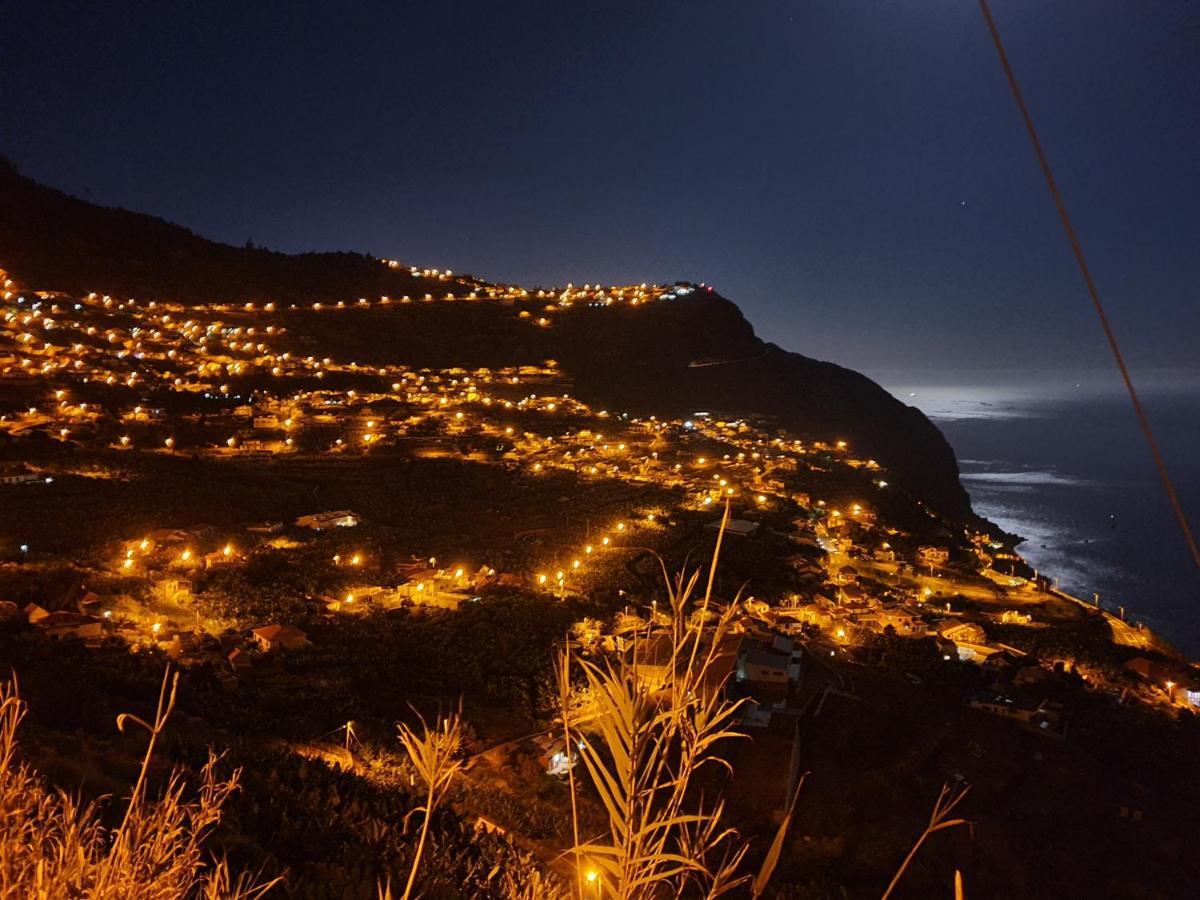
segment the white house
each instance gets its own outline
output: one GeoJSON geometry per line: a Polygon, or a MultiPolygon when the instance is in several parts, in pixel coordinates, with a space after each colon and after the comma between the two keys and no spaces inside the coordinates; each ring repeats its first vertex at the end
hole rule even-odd
{"type": "Polygon", "coordinates": [[[314,530],[322,530],[334,527],[353,527],[361,523],[361,518],[358,514],[348,510],[321,512],[298,517],[295,521],[296,526],[310,528],[314,530]]]}

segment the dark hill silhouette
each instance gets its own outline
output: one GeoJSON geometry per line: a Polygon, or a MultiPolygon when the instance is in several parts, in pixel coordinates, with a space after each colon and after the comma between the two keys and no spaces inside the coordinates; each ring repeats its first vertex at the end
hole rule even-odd
{"type": "MultiPolygon", "coordinates": [[[[787,351],[759,339],[736,305],[715,292],[696,291],[685,297],[636,307],[573,308],[555,315],[555,327],[541,330],[517,319],[512,308],[494,302],[421,304],[345,314],[332,329],[328,318],[298,313],[288,326],[297,343],[362,362],[395,360],[418,366],[502,366],[556,358],[575,382],[575,394],[592,404],[639,413],[688,414],[696,410],[774,416],[787,428],[813,439],[847,440],[858,455],[875,458],[891,471],[891,478],[939,512],[961,521],[973,518],[951,448],[931,421],[857,372],[787,351]]],[[[369,256],[352,253],[309,253],[296,255],[219,244],[149,215],[97,206],[36,183],[0,166],[0,264],[29,287],[80,292],[94,290],[128,296],[188,302],[266,300],[289,302],[352,300],[360,296],[425,294],[429,282],[389,268],[369,256]]],[[[477,283],[465,278],[437,284],[436,293],[465,293],[477,283]]]]}
{"type": "MultiPolygon", "coordinates": [[[[308,301],[331,297],[344,298],[425,292],[429,283],[412,277],[405,269],[391,270],[368,255],[349,252],[326,252],[291,255],[260,248],[236,247],[207,240],[180,226],[155,217],[118,208],[101,207],[24,178],[9,167],[0,164],[0,264],[37,288],[82,292],[96,290],[117,295],[190,302],[220,302],[253,300],[308,301]]],[[[461,287],[461,281],[438,285],[441,293],[461,287]]]]}

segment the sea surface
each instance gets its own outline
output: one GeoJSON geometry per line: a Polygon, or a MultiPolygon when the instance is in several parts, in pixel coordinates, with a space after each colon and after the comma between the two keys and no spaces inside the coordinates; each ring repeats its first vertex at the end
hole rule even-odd
{"type": "MultiPolygon", "coordinates": [[[[1119,385],[1091,386],[1057,380],[1048,388],[964,384],[947,387],[883,381],[896,397],[923,410],[942,430],[958,456],[964,484],[978,513],[1026,540],[1018,548],[1027,561],[1075,596],[1090,599],[1095,592],[1107,610],[1124,606],[1130,620],[1142,621],[1194,659],[1200,659],[1200,571],[1192,559],[1128,399],[1119,385]]],[[[1170,381],[1143,391],[1142,398],[1181,501],[1195,532],[1200,533],[1200,388],[1170,381]]]]}

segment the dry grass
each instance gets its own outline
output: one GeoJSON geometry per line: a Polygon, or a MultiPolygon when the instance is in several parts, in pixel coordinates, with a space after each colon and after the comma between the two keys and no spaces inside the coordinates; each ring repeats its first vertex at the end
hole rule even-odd
{"type": "MultiPolygon", "coordinates": [[[[733,728],[741,701],[727,700],[724,690],[727,676],[715,668],[720,649],[737,616],[740,594],[724,611],[713,610],[712,589],[728,512],[727,506],[703,593],[699,593],[700,571],[667,580],[671,621],[665,682],[651,690],[638,676],[636,643],[632,657],[610,665],[577,659],[591,704],[585,730],[571,722],[578,688],[571,686],[569,649],[560,660],[558,680],[567,747],[578,750],[590,783],[608,815],[608,837],[575,842],[577,896],[634,900],[686,896],[714,898],[734,892],[754,898],[763,897],[782,854],[803,779],[799,783],[757,874],[745,872],[749,844],[734,830],[723,826],[723,800],[705,798],[697,785],[697,774],[713,765],[733,771],[719,752],[722,743],[744,736],[733,728]]],[[[966,823],[950,816],[967,792],[943,788],[926,828],[903,861],[883,896],[887,900],[928,836],[966,823]]],[[[578,826],[572,776],[572,813],[577,836],[578,826]]]]}
{"type": "MultiPolygon", "coordinates": [[[[581,840],[576,793],[581,779],[570,773],[577,897],[640,900],[685,896],[714,898],[733,893],[761,898],[782,855],[796,800],[795,795],[757,873],[746,872],[749,843],[723,822],[723,799],[703,796],[698,776],[712,766],[732,771],[720,752],[725,742],[743,737],[733,726],[742,701],[729,701],[718,665],[724,640],[732,635],[740,598],[718,613],[713,607],[712,590],[723,534],[721,530],[702,593],[699,570],[667,580],[671,618],[665,680],[652,690],[638,677],[636,641],[633,655],[610,664],[572,658],[568,648],[560,658],[557,672],[564,739],[606,812],[607,834],[581,840]],[[582,675],[583,687],[572,684],[572,670],[582,675]]],[[[97,807],[47,787],[28,765],[17,758],[16,734],[25,710],[14,681],[0,683],[0,898],[96,898],[100,900],[173,900],[180,897],[258,899],[277,883],[232,875],[224,860],[211,858],[204,846],[230,796],[238,787],[238,770],[222,781],[216,772],[220,757],[210,752],[195,798],[190,800],[182,773],[174,770],[158,798],[148,799],[147,775],[155,747],[174,708],[177,677],[164,674],[153,722],[124,713],[117,726],[137,725],[148,732],[147,747],[120,826],[109,830],[101,824],[97,807]]],[[[399,739],[425,794],[420,832],[402,898],[413,898],[429,836],[431,819],[460,772],[463,723],[458,713],[416,727],[399,726],[399,739]]],[[[967,823],[951,816],[967,792],[942,789],[927,825],[896,872],[883,897],[888,900],[927,838],[967,823]]],[[[532,880],[496,870],[499,892],[509,898],[561,898],[559,888],[534,873],[532,880]]],[[[380,887],[380,897],[392,900],[391,887],[380,887]]],[[[956,896],[962,897],[961,876],[956,872],[956,896]]]]}
{"type": "Polygon", "coordinates": [[[225,860],[210,858],[203,845],[220,818],[223,805],[238,786],[238,770],[222,781],[216,771],[220,757],[212,753],[202,771],[198,795],[189,801],[182,772],[175,770],[157,799],[147,799],[146,777],[155,744],[173,708],[176,683],[166,672],[153,724],[126,714],[117,720],[120,726],[133,722],[151,733],[139,778],[135,784],[120,827],[111,831],[101,824],[96,804],[82,804],[66,793],[48,788],[27,764],[17,759],[17,731],[25,712],[15,680],[0,683],[0,897],[49,899],[81,897],[103,900],[165,900],[186,897],[257,899],[277,883],[232,875],[225,860]]]}
{"type": "MultiPolygon", "coordinates": [[[[969,790],[969,786],[964,786],[954,791],[948,785],[943,785],[932,811],[928,825],[916,841],[905,858],[882,896],[882,900],[888,900],[914,858],[925,841],[936,832],[969,824],[965,819],[949,817],[963,799],[969,790]]],[[[956,871],[955,884],[956,896],[961,897],[962,892],[961,875],[956,871]]]]}
{"type": "MultiPolygon", "coordinates": [[[[698,593],[700,570],[667,582],[671,619],[666,680],[654,694],[638,679],[636,643],[633,657],[611,665],[578,660],[595,712],[586,733],[576,732],[580,759],[608,815],[608,838],[577,842],[573,850],[583,879],[577,882],[580,895],[642,900],[658,897],[690,895],[714,898],[748,886],[756,895],[769,879],[784,838],[778,836],[762,872],[752,881],[742,866],[750,846],[734,830],[723,826],[723,800],[705,798],[697,787],[697,776],[710,766],[730,768],[717,750],[724,742],[743,736],[732,728],[741,702],[728,700],[723,691],[725,678],[716,667],[723,640],[730,635],[739,604],[737,599],[718,615],[712,611],[712,590],[723,532],[722,527],[703,594],[698,593]]],[[[559,681],[561,709],[571,709],[569,659],[564,659],[559,681]]]]}

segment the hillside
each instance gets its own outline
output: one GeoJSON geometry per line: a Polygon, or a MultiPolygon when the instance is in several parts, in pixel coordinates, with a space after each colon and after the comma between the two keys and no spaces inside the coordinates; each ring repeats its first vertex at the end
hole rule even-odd
{"type": "MultiPolygon", "coordinates": [[[[897,481],[941,514],[962,521],[973,519],[951,447],[921,412],[902,404],[862,374],[779,348],[760,339],[734,303],[709,290],[691,291],[668,304],[599,309],[581,303],[563,312],[552,329],[531,330],[498,305],[437,304],[340,324],[336,334],[313,322],[323,341],[360,360],[398,361],[417,366],[513,365],[555,358],[573,379],[577,395],[588,402],[643,414],[682,415],[696,410],[775,417],[788,430],[817,439],[835,436],[888,467],[897,481]]],[[[354,252],[287,254],[215,243],[153,216],[89,204],[0,167],[0,265],[27,285],[73,293],[92,291],[188,304],[250,301],[306,304],[430,292],[429,281],[354,252]]],[[[436,294],[463,296],[485,284],[464,277],[437,281],[436,294]]]]}
{"type": "MultiPolygon", "coordinates": [[[[151,719],[164,667],[179,673],[178,705],[148,771],[156,789],[175,765],[198,785],[207,747],[226,751],[221,770],[242,769],[242,783],[205,843],[236,870],[286,878],[279,897],[373,897],[414,871],[422,897],[568,897],[578,835],[629,833],[590,767],[569,764],[631,715],[603,704],[615,689],[647,724],[687,715],[661,745],[683,748],[712,723],[729,721],[733,734],[693,742],[720,749],[680,797],[716,798],[726,806],[708,820],[751,841],[743,872],[758,865],[798,773],[810,772],[769,896],[879,896],[946,785],[972,786],[961,814],[973,824],[928,840],[896,896],[944,896],[960,870],[972,896],[1164,896],[1198,876],[1191,847],[1200,801],[1190,767],[1200,745],[1200,673],[1138,625],[1058,593],[1015,554],[1013,540],[971,515],[950,449],[932,424],[859,374],[762,342],[735,304],[707,286],[688,283],[538,288],[496,284],[352,254],[283,254],[221,246],[154,218],[85,204],[10,174],[0,177],[0,652],[30,708],[17,756],[7,752],[19,710],[0,676],[0,755],[25,786],[24,810],[46,796],[20,759],[69,795],[100,800],[101,818],[111,821],[138,774],[145,733],[113,726],[122,711],[151,719]],[[410,825],[424,795],[395,729],[458,708],[465,730],[446,746],[465,765],[431,824],[424,862],[410,825]],[[588,680],[603,670],[618,673],[600,692],[588,680]],[[670,580],[695,574],[703,597],[670,580]]],[[[25,858],[31,882],[54,838],[0,836],[0,859],[25,858]]],[[[694,860],[709,859],[682,830],[671,839],[694,860]]],[[[708,896],[677,882],[652,896],[708,896]]]]}

